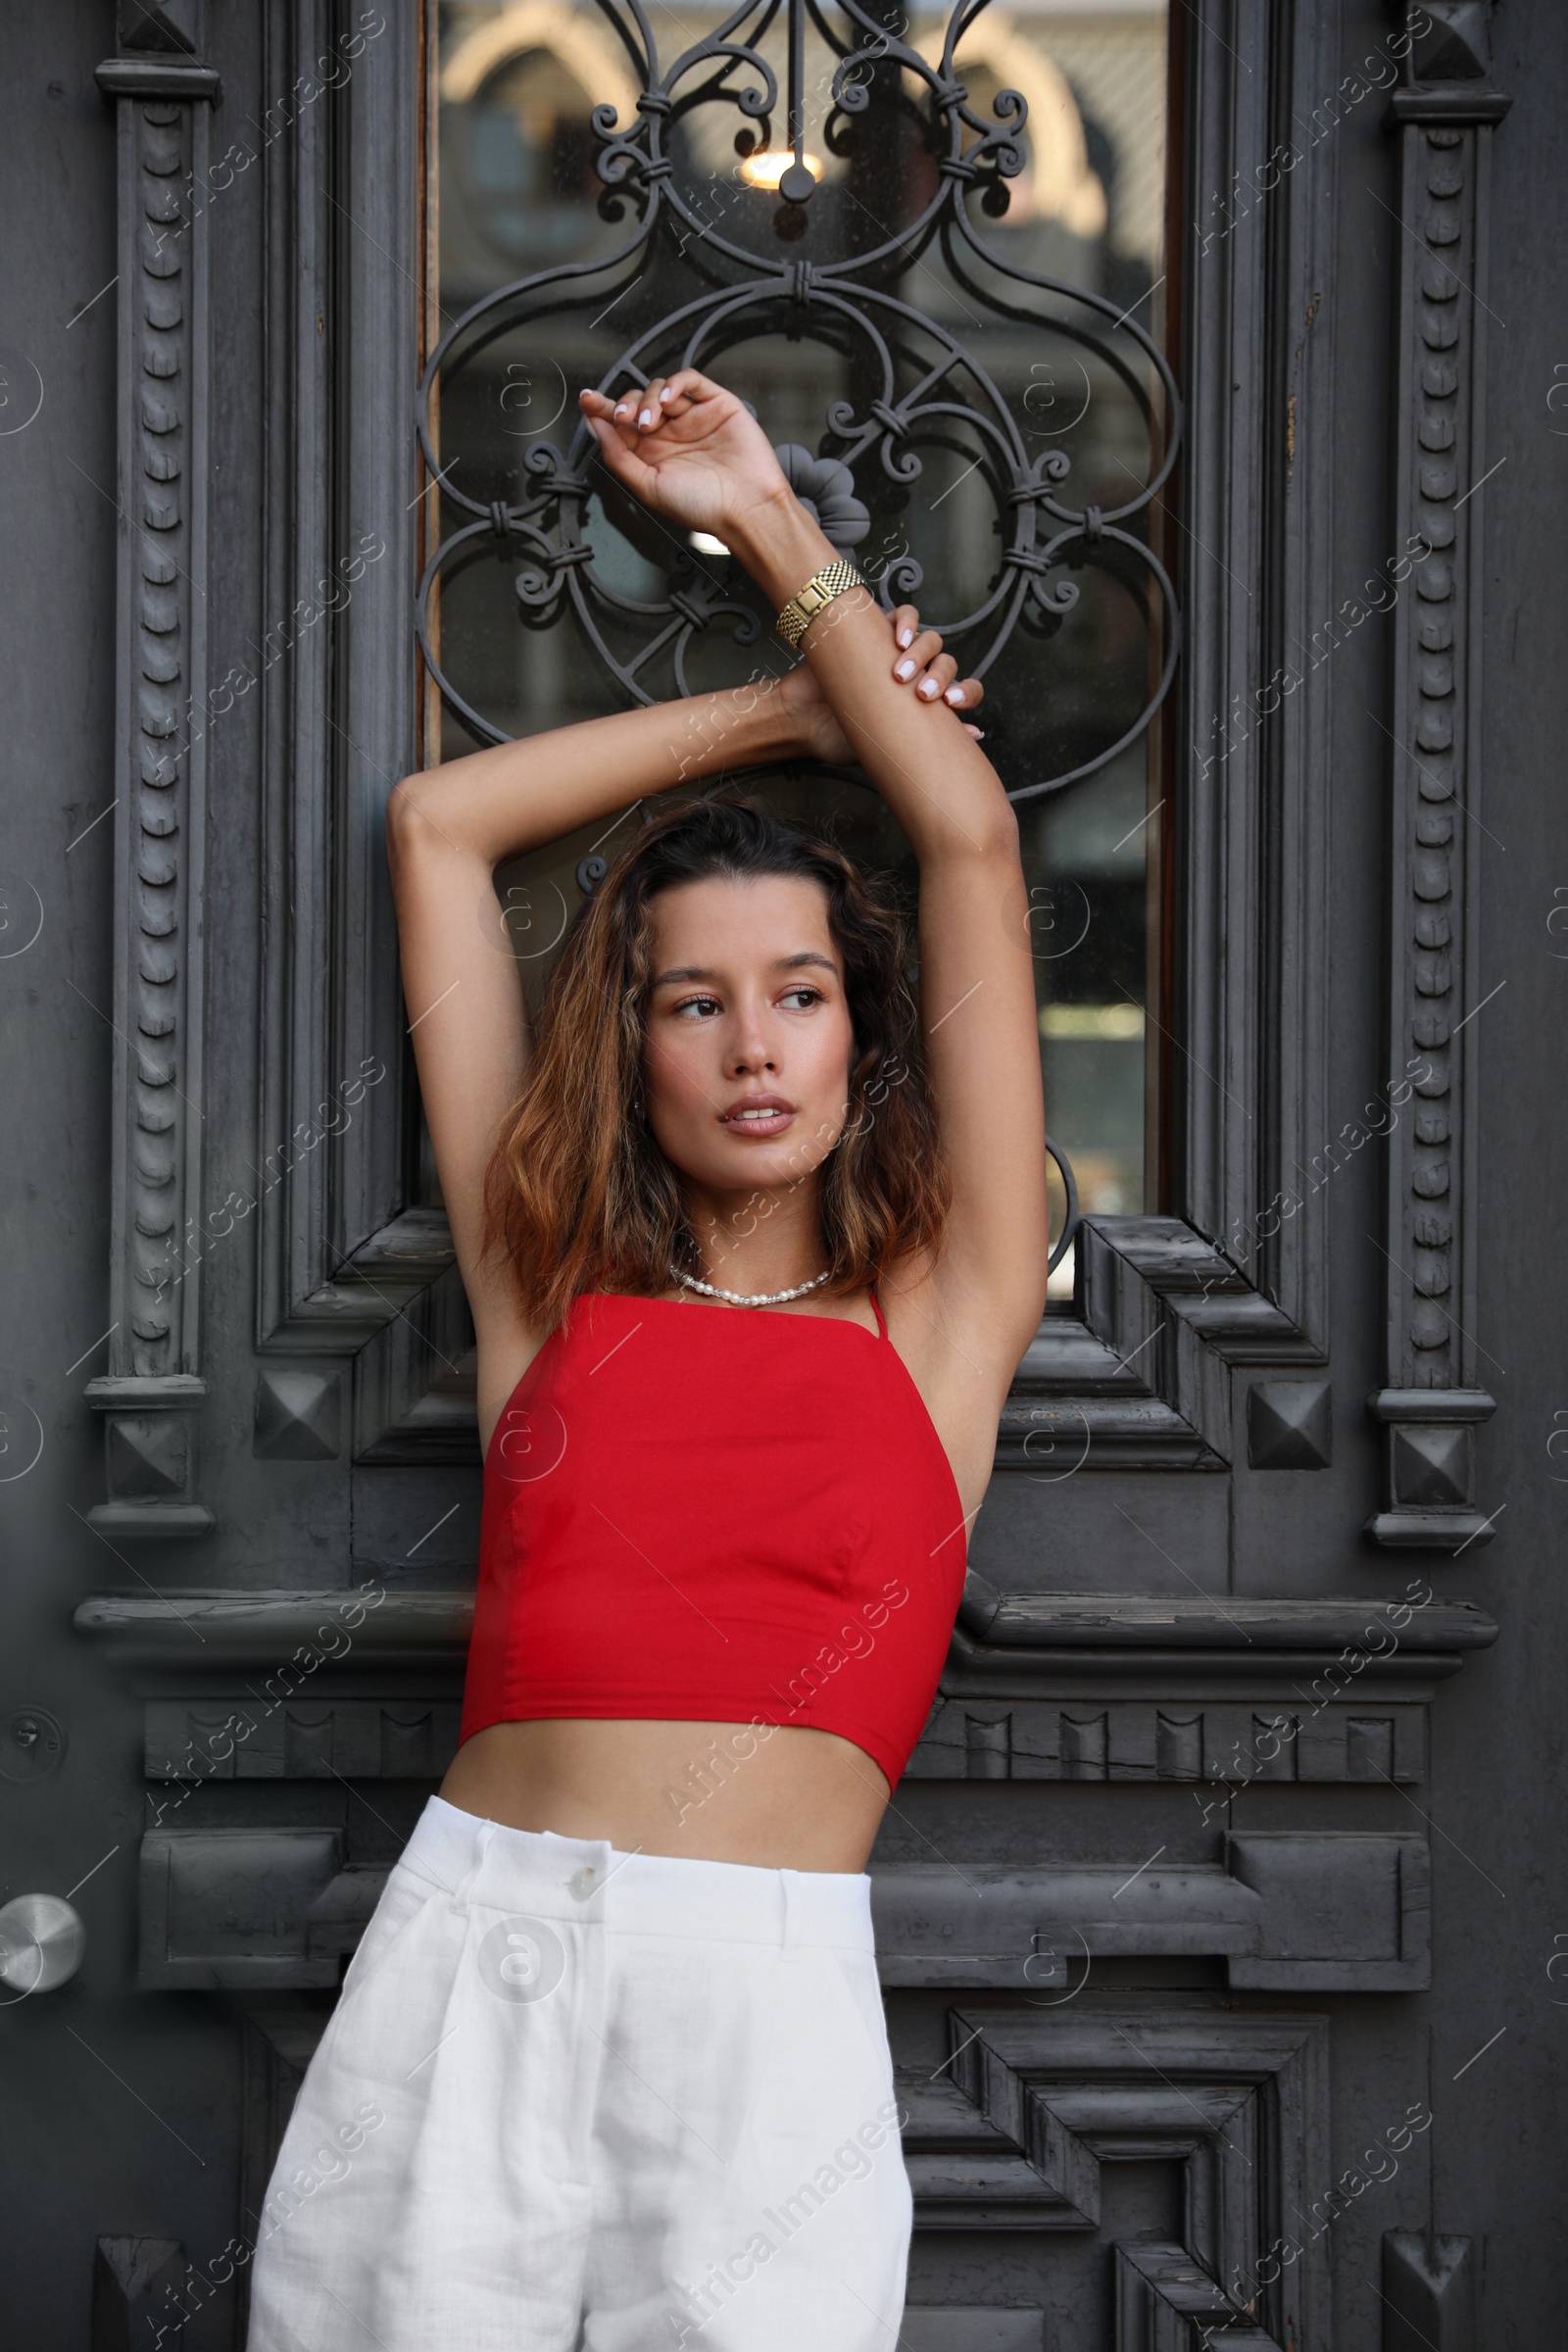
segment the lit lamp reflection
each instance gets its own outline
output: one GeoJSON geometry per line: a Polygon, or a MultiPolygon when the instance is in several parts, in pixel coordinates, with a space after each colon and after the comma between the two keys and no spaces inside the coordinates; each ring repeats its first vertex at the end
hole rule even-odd
{"type": "Polygon", "coordinates": [[[744,159],[739,167],[739,175],[749,186],[773,192],[782,191],[788,197],[795,199],[796,190],[783,184],[799,169],[808,174],[813,186],[821,181],[824,168],[821,159],[808,152],[803,153],[798,166],[789,151],[758,152],[744,159]]]}

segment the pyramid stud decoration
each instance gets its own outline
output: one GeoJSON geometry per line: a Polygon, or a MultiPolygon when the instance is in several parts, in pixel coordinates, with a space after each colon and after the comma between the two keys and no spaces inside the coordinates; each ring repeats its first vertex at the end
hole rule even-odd
{"type": "Polygon", "coordinates": [[[1332,1454],[1332,1390],[1329,1381],[1260,1381],[1250,1390],[1248,1404],[1249,1462],[1251,1467],[1269,1469],[1321,1469],[1330,1465],[1332,1454]]]}
{"type": "Polygon", "coordinates": [[[341,1448],[342,1409],[342,1376],[336,1371],[325,1374],[304,1370],[267,1369],[258,1377],[254,1451],[258,1457],[278,1460],[326,1460],[338,1458],[341,1448]]]}

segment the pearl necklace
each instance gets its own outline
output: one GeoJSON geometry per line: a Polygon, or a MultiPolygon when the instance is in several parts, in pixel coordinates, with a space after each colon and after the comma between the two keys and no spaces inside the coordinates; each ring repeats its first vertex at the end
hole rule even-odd
{"type": "Polygon", "coordinates": [[[832,1272],[831,1267],[808,1282],[774,1294],[747,1296],[711,1285],[691,1276],[672,1265],[669,1270],[672,1279],[690,1290],[740,1307],[765,1307],[781,1304],[803,1297],[815,1290],[828,1280],[832,1272]]]}

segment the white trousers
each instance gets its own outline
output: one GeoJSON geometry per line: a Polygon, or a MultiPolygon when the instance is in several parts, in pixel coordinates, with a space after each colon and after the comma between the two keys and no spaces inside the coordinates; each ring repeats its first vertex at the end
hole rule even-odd
{"type": "Polygon", "coordinates": [[[257,2238],[248,2352],[889,2352],[902,2317],[911,2209],[870,1926],[869,1879],[616,1852],[609,1843],[515,1831],[430,1799],[368,1927],[285,2133],[257,2238]]]}

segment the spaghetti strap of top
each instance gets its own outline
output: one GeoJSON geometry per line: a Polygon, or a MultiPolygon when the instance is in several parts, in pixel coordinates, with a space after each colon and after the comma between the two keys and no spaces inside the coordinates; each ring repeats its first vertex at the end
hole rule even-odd
{"type": "Polygon", "coordinates": [[[889,1336],[887,1327],[876,1287],[872,1285],[870,1289],[870,1298],[877,1320],[881,1339],[886,1342],[889,1336]]]}

